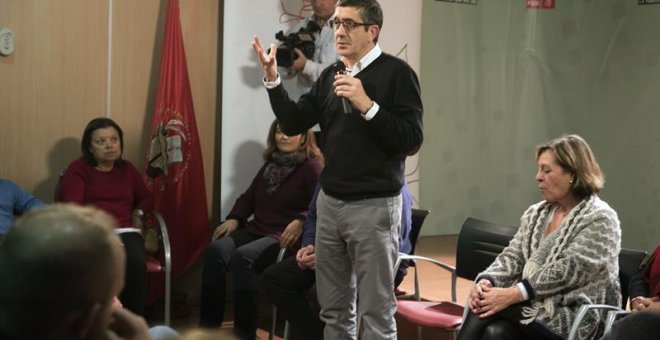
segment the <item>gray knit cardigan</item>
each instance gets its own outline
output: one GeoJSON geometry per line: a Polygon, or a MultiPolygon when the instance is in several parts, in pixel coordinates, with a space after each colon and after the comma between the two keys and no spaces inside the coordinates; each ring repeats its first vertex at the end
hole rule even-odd
{"type": "MultiPolygon", "coordinates": [[[[521,226],[509,244],[490,266],[477,277],[477,281],[483,278],[490,280],[495,287],[509,287],[522,281],[530,295],[531,307],[524,307],[521,317],[521,323],[526,324],[535,321],[560,337],[566,338],[579,307],[584,304],[607,304],[617,306],[621,305],[620,285],[618,278],[618,256],[621,236],[620,225],[616,212],[596,195],[592,195],[581,201],[566,217],[559,228],[544,238],[543,233],[555,210],[556,205],[543,201],[529,207],[521,218],[521,226]]],[[[592,339],[601,331],[598,326],[599,316],[594,311],[583,321],[578,333],[578,339],[592,339]]]]}

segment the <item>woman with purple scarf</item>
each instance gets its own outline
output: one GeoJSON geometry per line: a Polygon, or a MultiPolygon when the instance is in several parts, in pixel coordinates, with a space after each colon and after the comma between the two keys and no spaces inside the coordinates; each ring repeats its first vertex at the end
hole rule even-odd
{"type": "Polygon", "coordinates": [[[257,303],[257,284],[252,267],[253,263],[265,249],[278,242],[282,247],[291,248],[298,245],[307,211],[307,206],[314,192],[322,166],[322,157],[311,130],[302,135],[286,136],[280,129],[278,124],[275,120],[271,125],[267,140],[267,148],[263,155],[265,162],[253,180],[249,188],[236,201],[226,220],[215,229],[211,243],[205,251],[203,269],[200,314],[200,327],[218,328],[223,320],[226,289],[226,270],[231,267],[234,296],[234,331],[243,338],[252,340],[256,337],[257,303]]]}

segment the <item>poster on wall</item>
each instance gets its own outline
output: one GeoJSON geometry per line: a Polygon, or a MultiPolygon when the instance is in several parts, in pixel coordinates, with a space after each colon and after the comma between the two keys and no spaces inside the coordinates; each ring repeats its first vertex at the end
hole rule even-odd
{"type": "Polygon", "coordinates": [[[455,3],[464,4],[477,5],[478,0],[435,0],[437,1],[455,3]]]}
{"type": "Polygon", "coordinates": [[[555,7],[555,0],[525,0],[527,9],[554,9],[555,7]]]}

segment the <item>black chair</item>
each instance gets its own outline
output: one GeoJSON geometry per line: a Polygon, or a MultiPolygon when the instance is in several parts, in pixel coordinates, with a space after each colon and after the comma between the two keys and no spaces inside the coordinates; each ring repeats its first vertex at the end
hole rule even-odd
{"type": "Polygon", "coordinates": [[[581,306],[571,327],[567,340],[571,340],[576,338],[579,327],[588,312],[595,310],[601,313],[601,320],[607,320],[604,324],[604,333],[608,332],[616,316],[624,313],[628,303],[628,287],[630,280],[640,266],[647,253],[644,251],[621,248],[618,259],[619,265],[619,279],[621,288],[622,304],[620,307],[602,304],[594,304],[581,306]],[[602,317],[605,312],[609,313],[606,317],[602,317]]]}
{"type": "Polygon", "coordinates": [[[474,218],[468,218],[464,223],[458,241],[456,259],[457,276],[471,280],[474,280],[478,274],[487,268],[509,243],[517,231],[519,226],[494,223],[481,220],[474,218]]]}
{"type": "Polygon", "coordinates": [[[472,280],[492,263],[497,255],[507,246],[517,231],[517,226],[507,225],[488,222],[473,218],[469,218],[463,223],[458,240],[456,254],[456,267],[437,260],[415,255],[400,255],[400,260],[424,261],[446,270],[452,274],[451,283],[451,301],[423,301],[420,296],[417,280],[417,270],[415,270],[416,282],[414,300],[397,300],[397,316],[409,322],[418,326],[418,338],[421,339],[421,327],[430,327],[455,332],[460,328],[463,318],[464,306],[456,303],[456,285],[457,277],[472,280]]]}
{"type": "MultiPolygon", "coordinates": [[[[400,253],[400,255],[414,255],[415,253],[416,246],[421,230],[423,223],[430,212],[429,210],[417,209],[412,209],[411,216],[411,227],[410,234],[409,238],[411,243],[411,249],[408,254],[400,253]]],[[[417,270],[416,266],[414,261],[410,260],[401,260],[408,262],[408,267],[413,268],[414,272],[414,282],[415,292],[419,292],[419,282],[417,270]]],[[[401,291],[397,289],[396,292],[398,299],[409,299],[413,298],[417,299],[417,296],[414,294],[406,294],[405,291],[401,291]]],[[[395,268],[399,267],[398,262],[395,268]]]]}
{"type": "Polygon", "coordinates": [[[628,249],[622,248],[620,251],[618,260],[619,264],[619,276],[621,288],[622,304],[621,308],[626,309],[629,297],[629,284],[631,279],[640,267],[641,263],[647,255],[647,252],[638,250],[628,249]]]}
{"type": "Polygon", "coordinates": [[[411,216],[411,225],[410,236],[411,248],[410,255],[415,254],[416,244],[418,239],[421,231],[422,226],[426,218],[430,212],[429,210],[419,209],[412,209],[411,216]]]}

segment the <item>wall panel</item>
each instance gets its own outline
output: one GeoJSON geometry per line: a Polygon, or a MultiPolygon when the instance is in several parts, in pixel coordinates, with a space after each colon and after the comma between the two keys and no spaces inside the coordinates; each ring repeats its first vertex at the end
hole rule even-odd
{"type": "MultiPolygon", "coordinates": [[[[0,153],[3,161],[0,167],[0,177],[11,179],[44,200],[51,201],[58,171],[79,155],[80,136],[86,123],[93,117],[108,115],[118,122],[125,132],[125,157],[141,168],[145,157],[148,133],[157,85],[161,51],[161,44],[167,0],[136,1],[122,0],[1,0],[0,5],[0,27],[10,27],[16,36],[16,52],[10,57],[0,57],[0,153]],[[112,16],[111,93],[108,106],[108,20],[112,16]]],[[[213,173],[216,105],[217,97],[218,8],[222,4],[214,0],[180,0],[181,18],[191,83],[204,160],[207,189],[207,197],[211,198],[213,173]]]]}
{"type": "Polygon", "coordinates": [[[104,34],[107,24],[107,7],[104,1],[73,0],[63,1],[3,0],[0,4],[0,27],[10,27],[14,32],[16,45],[15,52],[11,57],[0,57],[0,113],[2,120],[0,139],[0,155],[3,160],[0,169],[0,176],[11,179],[40,197],[49,200],[52,196],[57,172],[78,154],[79,122],[87,120],[97,112],[103,112],[106,102],[105,72],[106,54],[104,34]]]}

